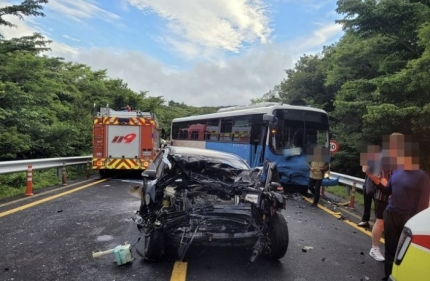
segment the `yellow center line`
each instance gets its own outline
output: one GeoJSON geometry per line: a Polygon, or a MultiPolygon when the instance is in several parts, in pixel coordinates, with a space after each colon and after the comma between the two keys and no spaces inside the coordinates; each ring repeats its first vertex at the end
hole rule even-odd
{"type": "MultiPolygon", "coordinates": [[[[365,228],[359,227],[353,222],[347,219],[343,219],[344,222],[349,225],[363,233],[371,237],[372,235],[371,231],[367,231],[365,228]]],[[[342,213],[340,212],[335,212],[319,204],[318,203],[318,208],[319,208],[328,213],[339,219],[343,218],[342,217],[342,213]]],[[[314,202],[311,199],[304,197],[303,198],[310,203],[314,202]]],[[[385,241],[383,237],[382,239],[381,237],[380,242],[385,244],[385,241]]]]}
{"type": "Polygon", "coordinates": [[[97,181],[68,191],[61,193],[42,199],[16,208],[0,213],[0,217],[3,217],[32,207],[46,202],[60,197],[83,189],[97,184],[107,180],[108,179],[104,179],[97,181]]]}
{"type": "Polygon", "coordinates": [[[187,268],[187,262],[176,261],[174,265],[170,281],[184,281],[186,280],[187,268]]]}
{"type": "Polygon", "coordinates": [[[8,202],[1,204],[0,203],[0,208],[3,207],[14,204],[19,203],[17,202],[27,201],[34,198],[44,196],[44,195],[56,192],[76,186],[85,182],[92,181],[90,180],[85,180],[79,183],[75,183],[65,186],[64,186],[49,190],[50,191],[44,191],[41,193],[35,194],[32,196],[22,198],[18,199],[8,202]]]}

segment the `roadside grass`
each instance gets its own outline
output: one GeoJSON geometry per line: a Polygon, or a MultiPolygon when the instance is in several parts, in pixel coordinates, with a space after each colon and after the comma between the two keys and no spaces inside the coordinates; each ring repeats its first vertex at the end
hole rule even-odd
{"type": "MultiPolygon", "coordinates": [[[[27,179],[26,172],[20,172],[18,173],[13,173],[4,175],[0,175],[0,200],[3,199],[13,197],[19,195],[24,195],[26,191],[26,181],[27,179]]],[[[50,168],[52,169],[33,170],[33,190],[36,190],[48,187],[57,185],[62,183],[62,179],[57,174],[57,168],[50,168]]],[[[86,178],[86,165],[78,165],[74,166],[68,166],[66,170],[67,176],[67,181],[72,180],[86,178]]],[[[90,170],[90,176],[98,172],[96,171],[90,170]]]]}
{"type": "MultiPolygon", "coordinates": [[[[347,191],[348,187],[346,186],[341,186],[337,185],[339,186],[327,187],[326,186],[325,191],[338,197],[345,199],[345,201],[350,200],[350,195],[348,195],[347,191]]],[[[356,189],[355,195],[354,200],[355,198],[355,204],[359,204],[359,205],[363,206],[364,204],[363,194],[362,194],[361,190],[356,189]]]]}

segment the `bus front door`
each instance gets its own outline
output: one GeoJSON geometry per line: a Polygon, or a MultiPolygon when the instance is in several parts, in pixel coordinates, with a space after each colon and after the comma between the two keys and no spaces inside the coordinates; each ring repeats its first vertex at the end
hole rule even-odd
{"type": "Polygon", "coordinates": [[[253,137],[253,146],[252,153],[253,151],[252,158],[251,156],[252,162],[251,163],[253,168],[259,166],[263,166],[264,160],[264,154],[266,143],[267,130],[267,126],[265,125],[260,124],[258,125],[254,125],[253,132],[255,132],[255,134],[253,137]]]}

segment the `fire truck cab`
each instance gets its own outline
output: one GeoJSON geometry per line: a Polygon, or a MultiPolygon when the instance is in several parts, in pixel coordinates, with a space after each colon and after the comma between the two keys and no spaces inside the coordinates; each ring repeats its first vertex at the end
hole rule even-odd
{"type": "Polygon", "coordinates": [[[113,174],[113,172],[121,170],[142,171],[146,169],[155,156],[159,149],[160,145],[159,126],[158,121],[154,113],[137,111],[116,111],[106,106],[94,114],[93,135],[93,150],[92,169],[99,170],[101,176],[107,176],[113,174]]]}

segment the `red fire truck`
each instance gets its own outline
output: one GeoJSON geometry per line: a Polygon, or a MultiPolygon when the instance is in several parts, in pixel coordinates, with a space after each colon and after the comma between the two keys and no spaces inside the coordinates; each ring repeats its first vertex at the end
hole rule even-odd
{"type": "Polygon", "coordinates": [[[161,130],[157,119],[155,113],[136,111],[117,111],[113,110],[107,106],[94,114],[93,137],[93,150],[92,169],[99,170],[101,176],[108,176],[120,170],[138,171],[142,171],[146,169],[155,156],[160,146],[160,140],[159,133],[161,130]]]}

